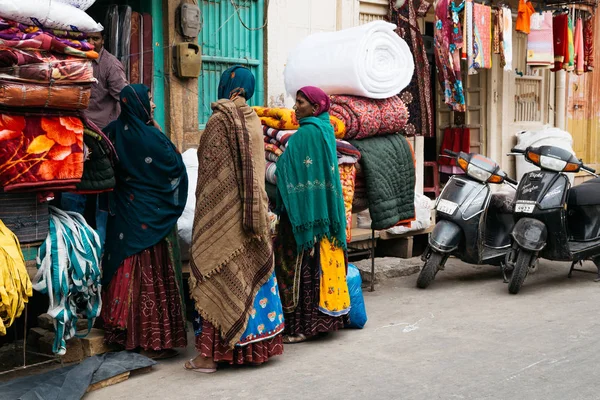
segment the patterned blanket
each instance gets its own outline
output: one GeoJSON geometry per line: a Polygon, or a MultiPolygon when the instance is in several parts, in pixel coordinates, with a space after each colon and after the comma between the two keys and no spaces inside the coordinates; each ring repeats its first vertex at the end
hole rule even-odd
{"type": "Polygon", "coordinates": [[[52,82],[56,84],[89,83],[95,82],[92,61],[85,59],[59,54],[40,51],[31,51],[6,47],[0,47],[0,77],[9,80],[41,82],[52,82]]]}
{"type": "Polygon", "coordinates": [[[330,114],[338,118],[343,121],[346,127],[346,131],[344,139],[362,139],[378,135],[382,135],[398,133],[406,126],[409,115],[408,110],[403,101],[397,96],[388,99],[380,100],[374,100],[360,97],[350,96],[331,96],[331,107],[330,114]]]}
{"type": "Polygon", "coordinates": [[[6,19],[0,17],[0,38],[7,40],[26,40],[35,38],[41,35],[46,35],[67,46],[85,52],[94,50],[94,46],[85,40],[87,36],[86,34],[79,32],[62,30],[44,29],[34,26],[30,26],[6,19]]]}
{"type": "Polygon", "coordinates": [[[84,126],[81,119],[72,114],[68,115],[51,114],[53,115],[9,113],[3,110],[0,114],[0,187],[6,191],[73,190],[82,178],[84,161],[83,140],[84,126]]]}

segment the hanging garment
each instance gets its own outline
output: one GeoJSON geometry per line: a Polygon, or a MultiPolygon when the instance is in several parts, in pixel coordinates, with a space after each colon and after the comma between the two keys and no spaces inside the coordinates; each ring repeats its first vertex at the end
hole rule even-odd
{"type": "Polygon", "coordinates": [[[474,61],[474,51],[473,53],[474,45],[474,35],[473,16],[473,12],[474,4],[472,0],[467,0],[465,4],[466,33],[466,42],[465,44],[467,48],[466,52],[467,56],[467,65],[469,66],[473,65],[474,61]]]}
{"type": "Polygon", "coordinates": [[[80,317],[88,320],[88,330],[91,330],[95,320],[100,314],[102,302],[101,297],[101,272],[100,268],[101,246],[99,237],[95,231],[88,225],[80,214],[69,212],[64,212],[51,206],[50,232],[46,240],[40,248],[37,260],[38,271],[34,279],[33,289],[49,296],[50,303],[48,314],[53,317],[56,334],[52,352],[63,356],[66,352],[66,341],[76,335],[77,322],[80,317]]]}
{"type": "Polygon", "coordinates": [[[17,238],[0,219],[0,336],[6,335],[6,329],[10,327],[16,318],[20,317],[29,298],[32,297],[32,285],[26,269],[24,258],[17,238]]]}
{"type": "Polygon", "coordinates": [[[473,4],[473,62],[469,67],[469,74],[475,74],[477,69],[488,69],[492,67],[492,31],[491,8],[477,3],[473,4]]]}
{"type": "Polygon", "coordinates": [[[409,86],[399,95],[408,108],[409,118],[404,131],[409,136],[418,135],[429,137],[434,135],[433,118],[433,97],[431,91],[431,69],[422,35],[419,26],[418,18],[425,16],[431,6],[429,2],[422,0],[405,2],[401,7],[397,8],[390,1],[390,20],[397,25],[396,33],[407,43],[415,59],[415,72],[409,86]]]}
{"type": "Polygon", "coordinates": [[[467,128],[445,128],[440,151],[440,157],[438,158],[439,172],[449,174],[464,174],[464,171],[457,166],[455,158],[447,157],[445,154],[444,150],[450,150],[457,153],[459,152],[470,153],[470,130],[467,128]]]}
{"type": "Polygon", "coordinates": [[[569,60],[569,51],[568,18],[568,14],[559,14],[553,18],[554,57],[555,64],[553,71],[557,71],[563,68],[565,64],[568,64],[569,60]]]}
{"type": "Polygon", "coordinates": [[[578,18],[576,24],[574,37],[575,59],[575,73],[578,75],[582,75],[585,70],[585,58],[584,47],[583,26],[583,22],[581,18],[578,18]]]}
{"type": "Polygon", "coordinates": [[[498,10],[492,10],[493,32],[492,44],[493,54],[501,54],[501,36],[502,36],[501,32],[502,27],[501,16],[501,10],[497,9],[498,10]]]}
{"type": "Polygon", "coordinates": [[[527,0],[519,0],[518,13],[516,24],[516,30],[524,33],[529,34],[531,29],[531,16],[536,12],[531,2],[527,0]]]}
{"type": "Polygon", "coordinates": [[[453,40],[453,36],[451,32],[452,23],[449,11],[450,10],[448,0],[440,0],[436,6],[435,15],[434,48],[436,66],[438,78],[444,95],[444,102],[454,111],[465,112],[466,108],[464,94],[464,90],[461,77],[460,60],[460,52],[453,40]]]}
{"type": "Polygon", "coordinates": [[[584,41],[584,68],[585,72],[590,72],[594,70],[594,32],[595,16],[591,16],[585,20],[584,25],[583,31],[584,41]]]}
{"type": "Polygon", "coordinates": [[[512,45],[513,33],[512,10],[508,7],[501,7],[502,23],[502,45],[503,66],[505,71],[512,71],[513,51],[512,45]]]}
{"type": "Polygon", "coordinates": [[[527,66],[537,68],[551,68],[554,64],[553,26],[552,12],[547,11],[542,13],[535,13],[531,18],[531,30],[528,37],[527,66]]]}
{"type": "Polygon", "coordinates": [[[574,35],[574,23],[572,17],[568,16],[568,42],[569,55],[568,64],[566,64],[562,67],[567,71],[573,71],[575,68],[575,58],[574,35]]]}

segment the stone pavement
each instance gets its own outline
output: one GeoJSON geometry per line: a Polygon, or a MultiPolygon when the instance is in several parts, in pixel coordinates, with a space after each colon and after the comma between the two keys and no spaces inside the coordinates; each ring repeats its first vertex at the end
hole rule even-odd
{"type": "Polygon", "coordinates": [[[364,330],[346,330],[312,342],[286,346],[285,354],[260,367],[226,367],[211,375],[203,375],[183,370],[183,362],[194,355],[191,341],[186,352],[177,359],[162,363],[152,372],[88,395],[85,399],[287,399],[537,399],[552,400],[600,398],[597,367],[600,356],[598,306],[600,302],[600,285],[593,282],[593,275],[578,273],[567,280],[568,264],[542,262],[537,273],[529,277],[519,295],[510,296],[497,268],[491,267],[471,267],[452,259],[428,290],[420,290],[415,287],[416,275],[384,280],[374,293],[365,292],[369,320],[364,330]]]}

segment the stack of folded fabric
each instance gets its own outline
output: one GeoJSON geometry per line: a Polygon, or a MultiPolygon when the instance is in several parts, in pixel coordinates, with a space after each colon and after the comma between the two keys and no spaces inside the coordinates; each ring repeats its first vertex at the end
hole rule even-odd
{"type": "MultiPolygon", "coordinates": [[[[340,168],[343,181],[352,182],[352,200],[347,207],[356,212],[369,208],[371,215],[373,229],[386,229],[394,226],[408,224],[415,219],[414,202],[415,170],[413,149],[402,133],[408,123],[409,111],[399,95],[411,81],[414,71],[414,59],[406,42],[395,33],[396,25],[382,21],[377,21],[358,27],[331,33],[321,33],[309,36],[292,51],[286,65],[285,80],[287,92],[294,97],[302,86],[317,86],[329,95],[331,100],[330,114],[332,121],[340,121],[336,138],[347,140],[353,149],[358,149],[361,156],[359,169],[351,162],[352,168],[340,168]]],[[[289,110],[269,114],[261,110],[259,115],[265,125],[281,129],[292,129],[291,118],[293,111],[289,110]]],[[[275,163],[276,155],[267,154],[285,150],[277,142],[281,143],[285,135],[280,138],[266,135],[267,159],[275,163]]],[[[268,166],[268,176],[272,173],[272,166],[268,166]]]]}
{"type": "Polygon", "coordinates": [[[96,23],[83,11],[74,6],[88,7],[93,1],[89,0],[83,5],[77,0],[75,5],[68,4],[71,0],[51,2],[32,0],[23,6],[14,0],[0,0],[0,191],[22,191],[53,193],[59,191],[70,191],[99,192],[109,190],[114,186],[113,156],[114,152],[108,140],[99,129],[86,119],[81,112],[88,107],[92,86],[96,81],[93,74],[93,60],[98,58],[98,54],[86,39],[86,32],[102,31],[102,26],[96,23]]]}

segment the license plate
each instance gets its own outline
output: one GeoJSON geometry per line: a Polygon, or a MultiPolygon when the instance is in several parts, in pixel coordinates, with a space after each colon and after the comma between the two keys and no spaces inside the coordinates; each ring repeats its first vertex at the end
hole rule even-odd
{"type": "Polygon", "coordinates": [[[531,204],[517,203],[515,206],[515,212],[518,213],[523,213],[530,214],[534,212],[535,208],[535,204],[531,204]]]}
{"type": "Polygon", "coordinates": [[[440,212],[450,215],[453,215],[457,208],[458,208],[458,204],[455,203],[444,199],[441,199],[438,204],[436,209],[440,212]]]}

